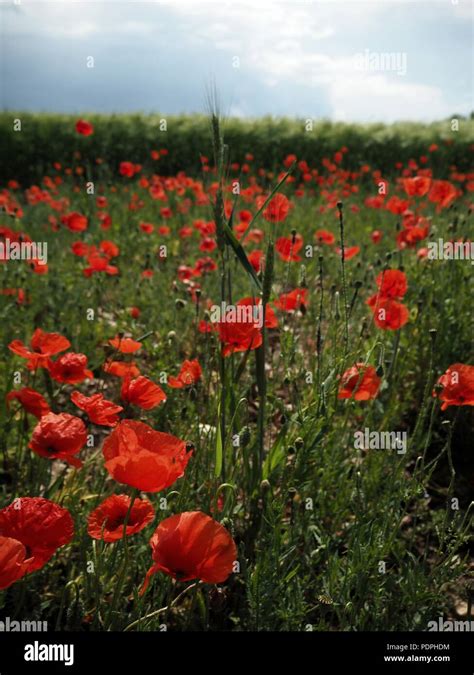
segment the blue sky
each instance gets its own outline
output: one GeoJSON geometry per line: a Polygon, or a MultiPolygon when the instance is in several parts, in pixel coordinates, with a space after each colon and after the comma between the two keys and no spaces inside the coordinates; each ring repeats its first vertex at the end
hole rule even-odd
{"type": "Polygon", "coordinates": [[[145,111],[165,113],[204,112],[206,87],[212,79],[217,83],[224,114],[242,116],[281,115],[354,121],[433,120],[457,114],[469,114],[473,108],[473,3],[469,0],[388,1],[330,0],[149,0],[81,0],[3,0],[0,5],[2,17],[2,108],[80,113],[145,111]],[[381,54],[392,54],[392,60],[382,64],[381,54]],[[87,68],[87,58],[93,56],[94,68],[87,68]]]}

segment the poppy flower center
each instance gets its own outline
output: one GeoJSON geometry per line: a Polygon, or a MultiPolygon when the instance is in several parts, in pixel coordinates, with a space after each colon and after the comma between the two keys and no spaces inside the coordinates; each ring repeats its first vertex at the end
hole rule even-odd
{"type": "MultiPolygon", "coordinates": [[[[105,524],[108,530],[112,531],[124,526],[126,514],[121,514],[111,518],[106,518],[105,524]]],[[[136,522],[135,517],[131,513],[127,523],[127,527],[133,526],[136,522]]]]}

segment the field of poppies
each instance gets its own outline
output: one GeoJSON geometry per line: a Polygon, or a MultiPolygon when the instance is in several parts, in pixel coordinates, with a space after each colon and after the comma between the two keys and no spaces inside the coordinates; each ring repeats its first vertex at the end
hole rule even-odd
{"type": "MultiPolygon", "coordinates": [[[[213,152],[193,159],[201,167],[195,171],[161,172],[172,151],[163,143],[129,152],[114,164],[106,157],[91,157],[89,146],[101,132],[87,118],[74,121],[76,148],[69,161],[53,156],[35,183],[12,174],[0,189],[1,354],[0,543],[0,615],[47,622],[50,629],[90,631],[319,631],[424,630],[439,617],[463,618],[470,612],[474,569],[470,555],[474,466],[472,451],[474,391],[472,284],[474,257],[472,217],[474,174],[467,171],[474,145],[456,164],[438,160],[442,142],[434,136],[420,154],[402,161],[393,145],[389,168],[350,159],[359,150],[345,145],[319,159],[283,152],[276,168],[250,148],[241,162],[232,161],[224,125],[215,112],[207,119],[213,152]],[[149,166],[137,163],[145,151],[149,166]]],[[[173,165],[189,166],[191,158],[175,153],[173,165]]]]}

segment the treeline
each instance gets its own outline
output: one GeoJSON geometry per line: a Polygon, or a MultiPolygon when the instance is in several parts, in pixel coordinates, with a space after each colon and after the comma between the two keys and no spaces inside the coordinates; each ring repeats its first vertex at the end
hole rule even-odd
{"type": "MultiPolygon", "coordinates": [[[[0,116],[0,149],[3,159],[0,178],[2,184],[13,178],[24,184],[40,181],[44,176],[54,174],[53,163],[58,162],[63,168],[82,165],[91,177],[109,168],[116,176],[120,162],[129,161],[161,174],[172,174],[182,170],[198,176],[201,169],[200,155],[208,156],[212,162],[209,122],[206,116],[176,116],[131,114],[123,115],[81,115],[94,125],[94,133],[90,136],[81,136],[76,132],[75,124],[79,116],[41,113],[2,112],[0,116]],[[169,150],[157,161],[152,159],[151,150],[169,150]]],[[[341,165],[354,171],[364,164],[381,170],[385,176],[394,172],[396,163],[427,156],[433,171],[446,177],[447,168],[453,164],[462,172],[472,170],[472,151],[474,147],[474,120],[460,117],[428,124],[406,122],[389,125],[379,124],[349,124],[322,120],[314,121],[267,117],[253,120],[229,119],[224,121],[225,140],[230,149],[229,161],[242,164],[249,152],[254,157],[253,166],[280,171],[285,156],[293,153],[300,160],[306,160],[311,167],[318,167],[324,158],[332,158],[344,145],[348,150],[341,165]],[[428,152],[433,143],[439,147],[435,152],[428,152]]]]}

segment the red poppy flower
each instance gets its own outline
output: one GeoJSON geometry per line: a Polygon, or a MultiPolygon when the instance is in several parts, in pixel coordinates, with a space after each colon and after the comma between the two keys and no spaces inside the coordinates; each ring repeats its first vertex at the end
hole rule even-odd
{"type": "Polygon", "coordinates": [[[409,317],[409,312],[407,308],[404,304],[389,298],[381,298],[376,294],[367,299],[367,304],[372,308],[375,324],[380,328],[386,330],[397,330],[404,326],[408,321],[409,317]]]}
{"type": "Polygon", "coordinates": [[[94,130],[92,124],[82,119],[79,119],[76,123],[75,127],[77,132],[82,135],[87,136],[88,136],[92,135],[94,130]]]}
{"type": "Polygon", "coordinates": [[[142,343],[127,337],[116,336],[114,339],[109,340],[109,344],[115,348],[115,349],[124,354],[133,353],[137,351],[142,347],[142,343]]]}
{"type": "MultiPolygon", "coordinates": [[[[90,514],[88,520],[88,533],[92,538],[104,541],[110,543],[119,540],[123,537],[123,533],[125,520],[130,507],[130,498],[126,495],[122,494],[120,495],[113,495],[107,498],[94,510],[90,514]]],[[[154,511],[153,507],[149,501],[138,498],[136,498],[130,511],[125,532],[126,536],[130,536],[143,530],[154,518],[154,511]]]]}
{"type": "Polygon", "coordinates": [[[410,202],[406,200],[401,200],[398,196],[393,196],[386,202],[385,208],[395,215],[400,215],[404,213],[408,208],[410,202]]]}
{"type": "MultiPolygon", "coordinates": [[[[360,252],[360,247],[358,246],[354,246],[352,247],[345,247],[344,252],[344,256],[345,260],[350,260],[360,252]]],[[[342,249],[337,247],[336,251],[342,258],[342,249]]]]}
{"type": "Polygon", "coordinates": [[[407,195],[411,197],[414,196],[424,196],[429,191],[431,184],[431,178],[424,176],[415,176],[415,177],[403,179],[403,186],[407,195]]]}
{"type": "Polygon", "coordinates": [[[120,175],[132,178],[135,172],[135,167],[133,163],[126,161],[124,161],[120,163],[119,167],[119,171],[120,175]]]}
{"type": "Polygon", "coordinates": [[[443,375],[439,378],[438,383],[442,388],[441,392],[434,391],[433,396],[439,398],[443,403],[440,410],[444,410],[451,406],[462,406],[466,405],[470,406],[474,406],[474,366],[460,363],[455,363],[449,367],[443,375]]]}
{"type": "Polygon", "coordinates": [[[140,229],[147,234],[151,234],[154,230],[154,225],[150,223],[146,222],[141,222],[139,225],[140,229]]]}
{"type": "Polygon", "coordinates": [[[185,360],[182,365],[179,373],[177,377],[168,377],[167,384],[173,388],[183,388],[195,384],[201,379],[202,373],[202,369],[197,359],[193,360],[185,360]]]}
{"type": "Polygon", "coordinates": [[[8,537],[0,536],[0,591],[5,589],[17,581],[28,572],[28,567],[30,563],[30,559],[26,560],[26,549],[24,545],[16,539],[8,537]]]}
{"type": "Polygon", "coordinates": [[[118,246],[113,242],[108,240],[104,240],[100,242],[99,248],[107,257],[111,258],[116,257],[120,254],[120,250],[118,246]]]}
{"type": "Polygon", "coordinates": [[[57,333],[47,333],[38,328],[34,332],[30,342],[32,350],[28,349],[21,340],[13,340],[8,346],[12,352],[28,360],[27,366],[30,370],[34,370],[40,367],[46,367],[48,363],[49,357],[65,350],[71,346],[68,339],[57,333]]]}
{"type": "MultiPolygon", "coordinates": [[[[291,203],[285,195],[278,193],[271,199],[263,211],[262,216],[263,214],[264,219],[270,222],[281,222],[285,220],[289,212],[291,203]]],[[[257,198],[257,208],[260,208],[266,200],[266,197],[261,196],[257,198]]]]}
{"type": "Polygon", "coordinates": [[[275,300],[273,304],[282,311],[289,312],[293,312],[306,307],[308,303],[307,298],[308,290],[297,288],[292,291],[287,293],[282,293],[277,300],[275,300]]]}
{"type": "Polygon", "coordinates": [[[64,383],[73,384],[79,383],[88,378],[93,379],[93,372],[87,369],[87,364],[88,360],[86,355],[79,353],[69,352],[59,357],[54,363],[51,359],[48,363],[48,370],[52,378],[56,381],[64,383]]]}
{"type": "Polygon", "coordinates": [[[54,414],[50,413],[41,418],[34,430],[29,446],[32,451],[41,456],[50,459],[60,459],[78,468],[82,467],[82,462],[74,456],[80,451],[85,444],[87,439],[86,427],[81,419],[67,413],[54,414]]]}
{"type": "Polygon", "coordinates": [[[83,257],[87,255],[89,253],[90,249],[89,245],[83,242],[79,241],[76,242],[75,242],[71,245],[71,249],[74,254],[75,255],[79,257],[83,257]]]}
{"type": "Polygon", "coordinates": [[[377,277],[376,283],[379,288],[379,298],[385,298],[389,299],[398,298],[403,298],[407,291],[408,286],[406,276],[403,271],[392,269],[381,271],[377,277]]]}
{"type": "Polygon", "coordinates": [[[12,390],[6,397],[7,402],[14,400],[18,400],[24,409],[29,413],[37,417],[38,419],[50,412],[50,408],[44,397],[38,392],[31,388],[25,387],[19,390],[12,390]]]}
{"type": "Polygon", "coordinates": [[[149,379],[143,376],[132,379],[128,375],[124,377],[121,389],[121,398],[126,402],[137,406],[143,409],[148,410],[152,409],[166,400],[166,396],[163,390],[157,385],[149,379]]]}
{"type": "Polygon", "coordinates": [[[200,320],[199,324],[198,325],[198,331],[201,333],[212,333],[214,330],[214,326],[210,323],[203,320],[200,320]]]}
{"type": "Polygon", "coordinates": [[[169,487],[183,474],[193,451],[186,453],[186,443],[172,435],[154,430],[144,423],[132,420],[122,420],[107,438],[104,443],[103,448],[106,469],[117,482],[126,484],[148,492],[158,492],[169,487]]]}
{"type": "Polygon", "coordinates": [[[0,535],[20,542],[25,549],[25,564],[28,574],[43,567],[60,547],[71,542],[74,532],[74,526],[72,518],[68,510],[49,500],[41,497],[23,497],[14,500],[11,504],[0,510],[0,535]]]}
{"type": "MultiPolygon", "coordinates": [[[[267,304],[265,312],[265,327],[269,329],[278,328],[278,320],[274,311],[272,307],[267,304]]],[[[261,305],[262,301],[261,298],[246,297],[239,300],[236,304],[238,306],[245,306],[251,308],[253,312],[257,312],[252,308],[256,305],[257,307],[261,305]]]]}
{"type": "Polygon", "coordinates": [[[263,251],[259,250],[255,250],[248,254],[248,260],[254,269],[257,273],[261,272],[263,259],[264,256],[263,251]]]}
{"type": "Polygon", "coordinates": [[[457,191],[454,185],[448,181],[440,180],[434,180],[427,198],[432,202],[436,203],[438,211],[449,206],[453,202],[457,195],[457,191]]]}
{"type": "Polygon", "coordinates": [[[177,514],[162,521],[151,538],[150,542],[154,564],[148,571],[140,594],[144,593],[149,583],[151,576],[160,570],[179,581],[187,581],[195,579],[211,584],[224,582],[232,572],[237,555],[237,548],[230,534],[221,524],[202,512],[196,511],[177,514]]]}
{"type": "Polygon", "coordinates": [[[70,230],[74,232],[78,232],[86,230],[88,226],[88,221],[87,217],[77,212],[73,212],[62,217],[62,221],[66,226],[70,230]]]}
{"type": "Polygon", "coordinates": [[[137,377],[140,375],[140,371],[134,362],[112,361],[108,361],[104,364],[103,369],[104,371],[110,374],[118,377],[123,378],[128,375],[133,378],[133,377],[137,377]]]}
{"type": "Polygon", "coordinates": [[[288,238],[284,237],[278,238],[275,245],[276,250],[282,260],[286,262],[295,261],[301,261],[301,256],[297,255],[304,243],[301,235],[297,234],[293,237],[288,238]]]}
{"type": "Polygon", "coordinates": [[[315,232],[314,238],[320,243],[323,243],[329,245],[335,244],[335,237],[333,233],[324,229],[320,229],[315,232]]]}
{"type": "Polygon", "coordinates": [[[83,276],[89,277],[95,273],[104,272],[109,275],[116,275],[120,272],[116,265],[110,265],[108,256],[99,255],[93,252],[92,254],[88,256],[88,267],[83,269],[83,276]]]}
{"type": "Polygon", "coordinates": [[[371,234],[372,243],[377,244],[381,241],[382,237],[383,236],[381,231],[379,230],[373,230],[371,234]]]}
{"type": "Polygon", "coordinates": [[[71,401],[80,409],[86,412],[91,422],[100,425],[113,427],[118,423],[119,419],[118,415],[124,408],[110,401],[106,400],[102,394],[98,393],[89,397],[85,396],[78,391],[71,392],[71,401]]]}
{"type": "Polygon", "coordinates": [[[219,335],[219,340],[223,343],[222,354],[227,356],[235,352],[239,352],[257,349],[262,343],[262,334],[257,324],[252,321],[247,321],[242,318],[237,316],[234,321],[230,320],[221,321],[217,324],[219,335]]]}
{"type": "Polygon", "coordinates": [[[199,248],[200,251],[208,252],[212,252],[217,246],[216,240],[210,237],[204,237],[201,241],[199,248]]]}
{"type": "Polygon", "coordinates": [[[381,384],[381,380],[377,375],[374,367],[363,363],[357,363],[343,373],[338,394],[338,399],[344,399],[353,398],[358,401],[374,399],[377,395],[381,384]]]}
{"type": "Polygon", "coordinates": [[[211,272],[217,270],[217,263],[213,259],[209,257],[204,257],[206,258],[201,258],[197,260],[193,272],[195,276],[200,276],[211,272]]]}

